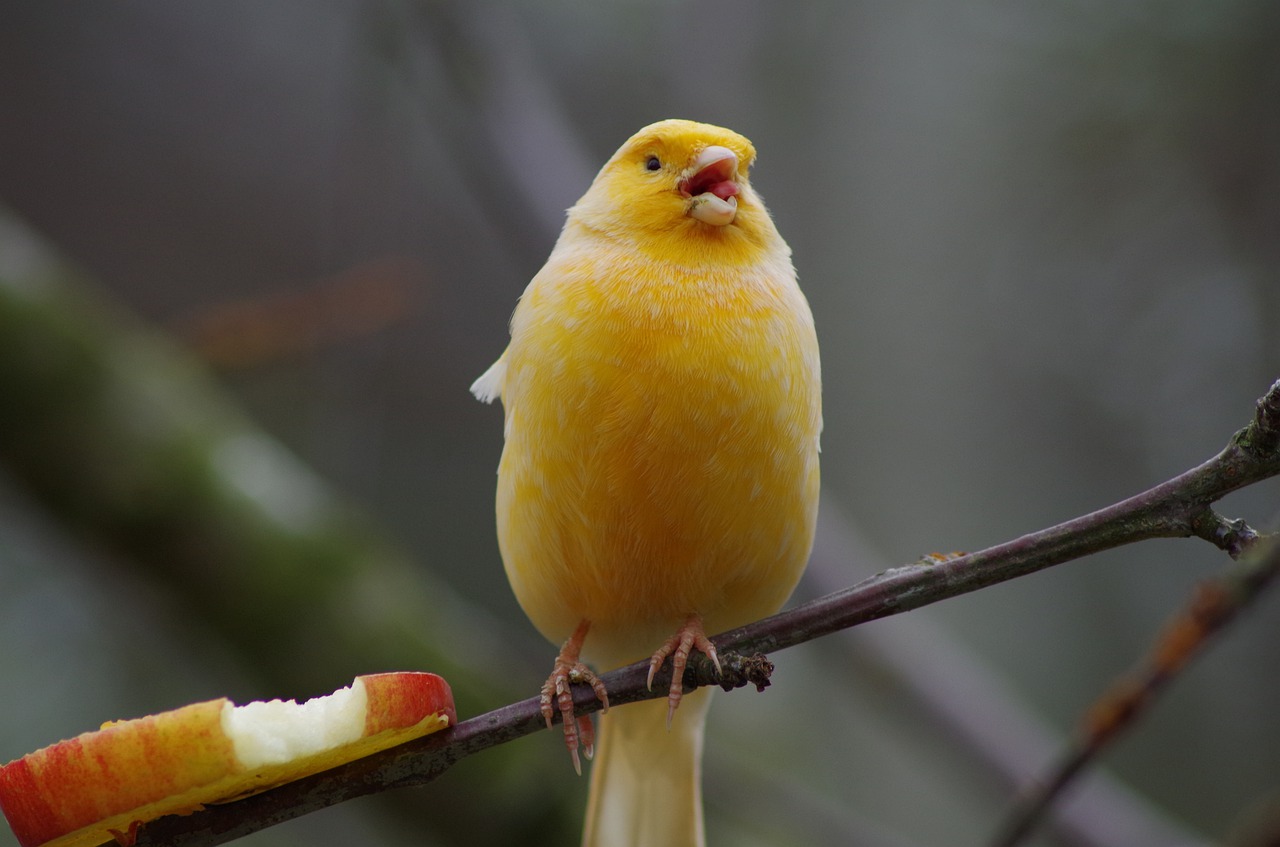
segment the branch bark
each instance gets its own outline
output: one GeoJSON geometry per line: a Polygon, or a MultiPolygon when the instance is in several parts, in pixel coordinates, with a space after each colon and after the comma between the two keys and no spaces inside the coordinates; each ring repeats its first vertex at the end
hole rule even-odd
{"type": "MultiPolygon", "coordinates": [[[[767,685],[767,664],[756,655],[790,647],[845,628],[913,609],[1098,552],[1147,539],[1198,536],[1236,557],[1258,537],[1246,523],[1226,520],[1212,509],[1212,504],[1234,491],[1280,473],[1280,379],[1258,402],[1253,420],[1214,458],[1156,487],[1101,510],[982,551],[945,557],[929,557],[916,564],[888,569],[851,587],[713,638],[723,662],[733,655],[724,680],[717,679],[706,657],[691,658],[685,689],[716,683],[728,688],[746,684],[767,685]]],[[[205,809],[187,817],[168,817],[149,824],[140,832],[136,845],[215,845],[349,799],[386,790],[427,784],[464,757],[530,734],[545,726],[534,697],[461,722],[454,728],[242,800],[205,809]]],[[[647,662],[640,662],[602,676],[614,706],[665,695],[670,672],[665,667],[651,690],[646,686],[647,662]]],[[[588,687],[575,689],[576,712],[583,715],[600,707],[588,687]]]]}
{"type": "Polygon", "coordinates": [[[1028,786],[993,842],[993,847],[1015,847],[1023,842],[1044,818],[1048,809],[1090,764],[1149,709],[1160,694],[1207,642],[1255,601],[1280,574],[1280,536],[1271,535],[1262,543],[1252,544],[1232,570],[1200,585],[1187,608],[1172,620],[1143,664],[1116,682],[1092,708],[1079,734],[1047,775],[1028,786]]]}

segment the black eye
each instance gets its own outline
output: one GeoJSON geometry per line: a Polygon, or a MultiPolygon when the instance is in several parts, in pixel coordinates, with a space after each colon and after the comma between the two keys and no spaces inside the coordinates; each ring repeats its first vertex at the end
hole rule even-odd
{"type": "Polygon", "coordinates": [[[645,163],[646,170],[651,171],[658,171],[661,167],[661,162],[657,156],[649,156],[645,163]]]}

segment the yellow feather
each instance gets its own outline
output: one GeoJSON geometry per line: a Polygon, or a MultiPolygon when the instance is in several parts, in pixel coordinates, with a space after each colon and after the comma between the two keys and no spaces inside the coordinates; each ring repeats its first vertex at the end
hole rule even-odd
{"type": "MultiPolygon", "coordinates": [[[[606,163],[586,194],[569,212],[567,223],[544,268],[531,281],[514,313],[508,350],[472,389],[482,400],[500,396],[505,410],[505,446],[500,463],[497,499],[498,538],[508,578],[523,609],[544,636],[559,644],[584,620],[592,622],[582,654],[604,670],[648,656],[691,615],[699,614],[711,634],[775,612],[792,592],[810,552],[819,496],[820,360],[811,312],[797,285],[788,249],[747,177],[756,152],[748,140],[730,130],[686,121],[664,121],[641,130],[606,163]],[[727,148],[737,159],[735,210],[728,225],[709,225],[690,211],[702,199],[682,190],[708,148],[727,148]]],[[[587,832],[593,844],[701,844],[699,792],[689,790],[683,807],[646,810],[646,799],[662,795],[642,783],[696,785],[696,757],[611,751],[666,730],[659,712],[636,705],[605,717],[587,832]],[[672,815],[688,838],[619,841],[607,820],[625,806],[640,816],[672,815]],[[610,726],[644,719],[658,726],[615,732],[610,726]]],[[[673,731],[671,746],[701,746],[701,709],[684,707],[676,716],[698,726],[673,731]]]]}

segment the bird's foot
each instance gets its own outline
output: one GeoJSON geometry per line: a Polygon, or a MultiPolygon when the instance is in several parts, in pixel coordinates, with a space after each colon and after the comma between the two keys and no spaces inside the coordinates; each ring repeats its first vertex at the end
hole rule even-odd
{"type": "Polygon", "coordinates": [[[671,656],[672,666],[672,680],[669,688],[667,722],[669,728],[673,716],[683,696],[683,677],[690,654],[694,648],[703,652],[712,662],[718,675],[722,673],[715,647],[706,636],[700,615],[693,614],[689,616],[683,626],[665,642],[651,657],[647,683],[651,690],[655,673],[659,670],[667,657],[671,656]]]}
{"type": "Polygon", "coordinates": [[[595,673],[578,659],[590,622],[584,619],[562,647],[556,659],[552,672],[542,687],[540,697],[540,709],[549,730],[556,712],[560,713],[564,730],[565,742],[576,772],[581,776],[580,746],[586,758],[591,759],[594,753],[594,728],[590,715],[575,716],[571,686],[577,682],[591,686],[598,700],[603,704],[602,712],[607,711],[609,706],[608,696],[603,683],[595,673]]]}

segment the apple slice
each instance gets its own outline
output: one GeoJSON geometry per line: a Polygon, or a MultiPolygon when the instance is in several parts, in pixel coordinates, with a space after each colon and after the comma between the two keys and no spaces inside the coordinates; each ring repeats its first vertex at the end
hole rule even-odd
{"type": "Polygon", "coordinates": [[[451,691],[444,679],[429,673],[404,672],[359,676],[350,686],[300,704],[290,701],[254,702],[238,707],[225,697],[142,718],[105,724],[103,728],[47,747],[0,767],[0,807],[22,847],[89,847],[113,838],[130,844],[140,824],[167,814],[188,814],[209,803],[237,798],[321,771],[449,726],[457,721],[451,691]]]}

